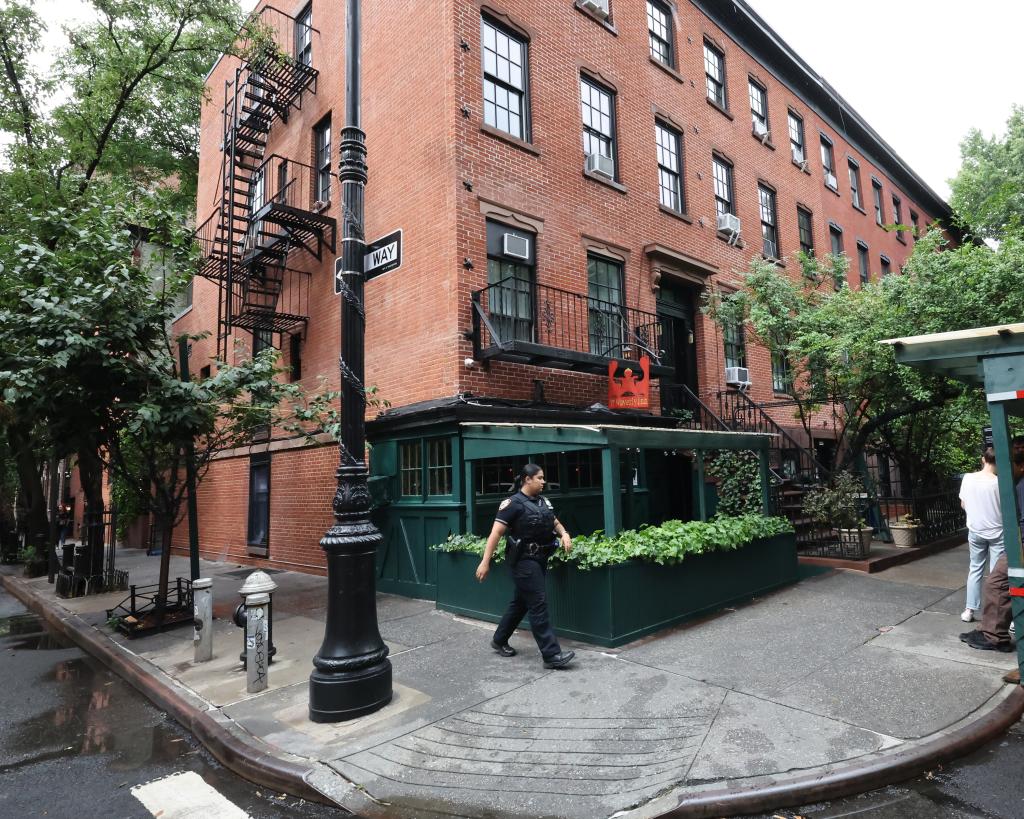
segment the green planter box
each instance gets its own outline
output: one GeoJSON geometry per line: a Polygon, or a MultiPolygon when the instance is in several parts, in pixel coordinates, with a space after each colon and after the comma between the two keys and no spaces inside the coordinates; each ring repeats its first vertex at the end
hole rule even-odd
{"type": "MultiPolygon", "coordinates": [[[[738,550],[691,557],[677,565],[665,566],[637,561],[585,571],[561,563],[549,569],[547,583],[549,608],[556,631],[561,636],[612,648],[686,620],[709,613],[779,587],[796,582],[798,567],[794,534],[785,534],[753,542],[738,550]]],[[[513,584],[505,564],[495,564],[487,580],[481,584],[473,576],[480,559],[471,553],[437,553],[437,608],[496,623],[513,595],[513,584]]]]}

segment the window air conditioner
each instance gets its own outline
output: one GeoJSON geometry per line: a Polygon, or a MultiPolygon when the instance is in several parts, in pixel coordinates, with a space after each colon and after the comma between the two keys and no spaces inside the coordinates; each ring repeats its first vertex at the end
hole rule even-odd
{"type": "Polygon", "coordinates": [[[720,213],[717,217],[717,229],[727,234],[738,236],[741,230],[741,220],[736,215],[729,213],[720,213]]]}
{"type": "Polygon", "coordinates": [[[529,254],[530,244],[528,238],[512,233],[505,233],[503,236],[503,253],[505,256],[517,258],[525,260],[529,260],[529,254]]]}
{"type": "Polygon", "coordinates": [[[609,15],[609,0],[581,0],[582,5],[597,14],[603,18],[607,18],[609,15]]]}
{"type": "Polygon", "coordinates": [[[613,159],[602,154],[591,153],[587,155],[585,168],[587,172],[602,175],[609,179],[614,179],[614,163],[613,159]]]}
{"type": "Polygon", "coordinates": [[[832,173],[826,171],[825,176],[825,182],[827,186],[833,189],[837,189],[837,181],[836,176],[832,173]]]}
{"type": "Polygon", "coordinates": [[[757,119],[753,119],[753,134],[764,143],[770,138],[770,131],[765,123],[757,119]]]}
{"type": "Polygon", "coordinates": [[[794,146],[791,147],[792,161],[797,164],[802,164],[805,160],[804,153],[802,149],[794,146]]]}
{"type": "Polygon", "coordinates": [[[750,386],[751,382],[749,376],[749,372],[748,368],[742,367],[725,367],[725,380],[728,385],[746,386],[750,386]]]}

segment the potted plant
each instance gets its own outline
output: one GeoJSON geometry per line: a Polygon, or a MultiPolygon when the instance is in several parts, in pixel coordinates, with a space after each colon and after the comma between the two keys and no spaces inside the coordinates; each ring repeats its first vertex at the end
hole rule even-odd
{"type": "Polygon", "coordinates": [[[20,561],[25,562],[23,573],[25,577],[32,578],[38,577],[47,574],[48,568],[48,563],[46,555],[41,553],[33,545],[29,545],[20,551],[18,556],[20,561]]]}
{"type": "Polygon", "coordinates": [[[812,521],[822,526],[830,527],[837,531],[843,555],[856,559],[864,559],[869,552],[873,529],[865,523],[861,513],[861,501],[863,489],[858,478],[848,472],[841,472],[834,476],[831,484],[817,488],[807,493],[803,503],[803,511],[812,521]]]}
{"type": "Polygon", "coordinates": [[[889,522],[889,526],[893,539],[893,545],[897,547],[904,548],[914,546],[916,541],[916,532],[922,522],[908,513],[903,515],[896,519],[889,522]]]}

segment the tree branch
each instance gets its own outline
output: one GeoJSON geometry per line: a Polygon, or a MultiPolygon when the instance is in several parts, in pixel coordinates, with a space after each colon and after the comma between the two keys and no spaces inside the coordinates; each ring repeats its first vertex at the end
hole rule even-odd
{"type": "Polygon", "coordinates": [[[32,111],[19,78],[17,69],[7,36],[0,34],[0,58],[2,58],[5,73],[12,89],[19,109],[22,128],[28,148],[34,152],[35,144],[33,129],[33,120],[32,111]]]}

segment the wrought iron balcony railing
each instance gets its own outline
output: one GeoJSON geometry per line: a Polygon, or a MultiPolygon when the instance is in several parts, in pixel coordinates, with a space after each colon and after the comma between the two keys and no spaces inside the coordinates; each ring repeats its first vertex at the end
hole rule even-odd
{"type": "Polygon", "coordinates": [[[507,278],[472,293],[474,355],[481,360],[501,359],[546,366],[594,372],[606,372],[609,359],[638,360],[642,353],[650,358],[652,376],[672,371],[662,362],[671,360],[670,351],[666,349],[672,338],[657,315],[611,302],[517,278],[507,278]]]}

